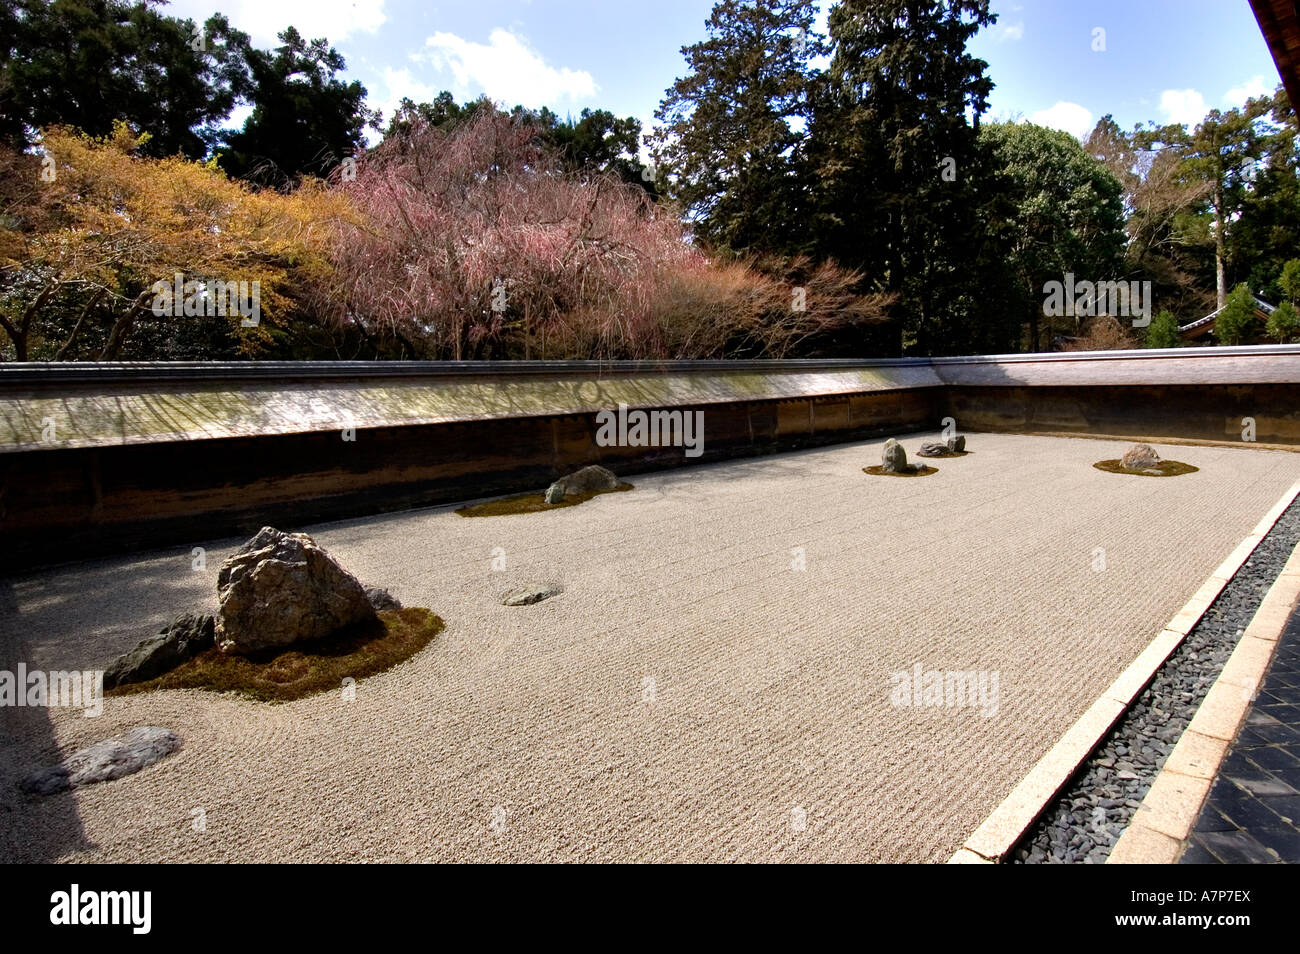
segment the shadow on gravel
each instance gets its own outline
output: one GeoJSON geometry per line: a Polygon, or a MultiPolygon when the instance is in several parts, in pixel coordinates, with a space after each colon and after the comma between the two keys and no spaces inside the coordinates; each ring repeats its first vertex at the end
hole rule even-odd
{"type": "MultiPolygon", "coordinates": [[[[60,754],[47,708],[3,705],[0,709],[0,863],[42,863],[55,861],[67,853],[92,847],[86,840],[74,797],[64,794],[37,800],[18,789],[20,780],[35,769],[57,762],[60,754]]],[[[31,654],[10,581],[0,578],[0,666],[0,670],[16,674],[19,663],[30,665],[31,654]]]]}

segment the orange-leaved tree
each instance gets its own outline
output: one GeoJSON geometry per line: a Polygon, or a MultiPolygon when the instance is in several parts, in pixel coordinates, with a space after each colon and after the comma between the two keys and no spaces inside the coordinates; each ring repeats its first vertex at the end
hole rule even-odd
{"type": "Polygon", "coordinates": [[[270,339],[276,319],[291,307],[289,287],[295,278],[328,268],[323,253],[331,230],[350,215],[345,195],[310,180],[290,195],[257,191],[228,177],[212,162],[195,162],[179,157],[152,160],[137,153],[146,139],[119,122],[110,136],[95,139],[61,127],[43,131],[40,156],[7,156],[3,161],[28,179],[5,186],[0,224],[0,327],[8,334],[15,359],[72,357],[79,351],[106,361],[121,358],[142,315],[164,316],[163,333],[177,332],[177,323],[189,320],[183,301],[160,298],[160,292],[180,283],[187,297],[212,314],[210,283],[239,284],[256,298],[256,322],[215,302],[243,352],[254,353],[270,339]]]}

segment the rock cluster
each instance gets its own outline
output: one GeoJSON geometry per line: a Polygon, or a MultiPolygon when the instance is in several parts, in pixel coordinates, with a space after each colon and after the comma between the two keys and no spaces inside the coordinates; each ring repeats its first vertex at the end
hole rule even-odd
{"type": "Polygon", "coordinates": [[[918,456],[925,457],[945,457],[965,452],[965,436],[959,436],[947,439],[945,442],[929,441],[923,443],[918,452],[918,456]]]}
{"type": "Polygon", "coordinates": [[[306,534],[289,534],[267,526],[224,561],[218,576],[218,609],[216,615],[181,614],[170,624],[115,660],[104,673],[104,689],[111,689],[161,676],[214,645],[224,653],[245,654],[325,637],[346,626],[375,619],[376,612],[402,609],[402,604],[383,587],[365,587],[306,534]]]}

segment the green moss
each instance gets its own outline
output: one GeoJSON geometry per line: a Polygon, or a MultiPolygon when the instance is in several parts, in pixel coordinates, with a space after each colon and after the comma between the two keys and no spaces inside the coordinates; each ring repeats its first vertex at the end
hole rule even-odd
{"type": "Polygon", "coordinates": [[[408,608],[377,613],[378,621],[349,627],[323,639],[247,656],[225,654],[213,647],[158,678],[113,689],[105,695],[131,694],[159,689],[204,689],[219,692],[235,692],[260,701],[283,702],[342,687],[344,678],[360,679],[386,670],[408,659],[428,645],[445,626],[441,619],[426,608],[408,608]]]}
{"type": "Polygon", "coordinates": [[[1162,460],[1156,467],[1142,470],[1133,470],[1124,467],[1120,459],[1110,459],[1094,463],[1093,467],[1106,472],[1141,476],[1164,477],[1177,476],[1196,472],[1200,469],[1192,465],[1176,461],[1162,460]]]}
{"type": "Polygon", "coordinates": [[[575,495],[566,495],[561,502],[554,504],[547,504],[541,492],[518,495],[484,502],[459,508],[455,512],[464,517],[481,517],[533,513],[574,506],[602,494],[633,490],[634,484],[622,482],[612,490],[597,490],[575,495]]]}
{"type": "Polygon", "coordinates": [[[887,471],[880,465],[863,468],[863,472],[872,475],[895,477],[919,477],[928,476],[938,472],[937,468],[919,464],[913,464],[908,466],[915,469],[905,472],[887,471]]]}

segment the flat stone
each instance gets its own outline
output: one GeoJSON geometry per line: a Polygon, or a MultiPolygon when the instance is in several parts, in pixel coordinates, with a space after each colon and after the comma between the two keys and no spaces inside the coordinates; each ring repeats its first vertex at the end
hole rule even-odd
{"type": "Polygon", "coordinates": [[[502,604],[509,606],[518,606],[534,604],[559,594],[563,592],[563,587],[557,584],[546,584],[530,583],[510,590],[502,597],[502,604]]]}
{"type": "Polygon", "coordinates": [[[84,785],[113,780],[139,771],[180,749],[181,738],[170,729],[154,726],[139,726],[128,730],[120,736],[99,742],[77,751],[57,765],[40,770],[28,776],[21,785],[25,790],[35,795],[50,795],[84,785]]]}
{"type": "Polygon", "coordinates": [[[1106,864],[1171,864],[1176,860],[1181,849],[1183,842],[1141,825],[1131,825],[1120,838],[1107,858],[1106,864]]]}

